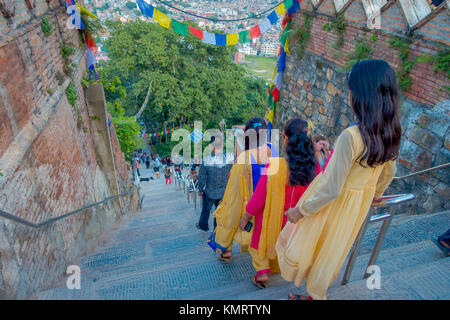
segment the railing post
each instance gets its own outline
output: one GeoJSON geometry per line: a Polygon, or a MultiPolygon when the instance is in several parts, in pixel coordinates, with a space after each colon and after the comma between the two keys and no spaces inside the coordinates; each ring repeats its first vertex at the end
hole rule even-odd
{"type": "Polygon", "coordinates": [[[390,225],[392,221],[392,214],[390,217],[384,220],[378,236],[370,258],[367,266],[365,270],[364,279],[368,278],[371,274],[367,273],[367,268],[372,265],[375,264],[380,252],[385,238],[390,225]]]}
{"type": "Polygon", "coordinates": [[[365,233],[370,219],[371,213],[369,212],[358,234],[352,247],[348,262],[345,270],[341,284],[341,285],[345,285],[347,284],[349,280],[359,251],[360,243],[361,240],[365,233]]]}
{"type": "Polygon", "coordinates": [[[194,187],[194,208],[196,211],[197,207],[197,192],[194,187]]]}

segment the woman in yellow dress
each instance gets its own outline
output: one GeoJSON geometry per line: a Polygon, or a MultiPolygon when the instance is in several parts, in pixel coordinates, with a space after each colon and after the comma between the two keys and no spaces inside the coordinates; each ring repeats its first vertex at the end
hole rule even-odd
{"type": "Polygon", "coordinates": [[[252,282],[260,288],[264,289],[271,273],[279,273],[279,271],[275,249],[276,240],[287,220],[283,213],[296,204],[307,188],[309,184],[320,171],[320,166],[314,155],[313,143],[308,134],[308,123],[301,119],[293,119],[286,123],[282,134],[283,138],[283,148],[285,152],[285,158],[271,157],[269,162],[251,198],[246,207],[246,211],[239,224],[240,228],[243,232],[248,222],[253,218],[254,222],[251,245],[249,250],[256,273],[252,278],[252,282]]]}
{"type": "Polygon", "coordinates": [[[217,226],[208,240],[208,244],[219,254],[218,259],[225,262],[232,262],[232,250],[233,240],[240,244],[241,252],[247,252],[251,239],[251,233],[245,232],[241,232],[238,228],[238,224],[245,211],[245,207],[252,195],[258,183],[265,165],[272,154],[276,154],[276,152],[270,144],[267,144],[267,125],[263,119],[254,117],[246,123],[244,130],[245,135],[244,140],[244,151],[239,155],[236,163],[232,167],[223,199],[214,213],[216,220],[217,226]]]}
{"type": "Polygon", "coordinates": [[[285,213],[289,222],[281,232],[276,245],[276,250],[282,277],[288,281],[293,281],[297,287],[305,280],[309,297],[289,294],[290,300],[326,299],[327,289],[336,278],[356,237],[366,218],[373,201],[382,195],[394,177],[396,170],[396,159],[398,155],[402,130],[399,117],[399,92],[394,70],[383,60],[364,60],[355,64],[347,77],[349,89],[349,101],[356,117],[359,122],[343,131],[336,141],[334,152],[325,170],[315,178],[296,206],[285,213]]]}

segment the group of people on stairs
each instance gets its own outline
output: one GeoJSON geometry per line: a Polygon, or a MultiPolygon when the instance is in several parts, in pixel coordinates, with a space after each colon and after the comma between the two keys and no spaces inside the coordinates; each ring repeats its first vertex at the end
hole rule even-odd
{"type": "MultiPolygon", "coordinates": [[[[270,274],[280,273],[285,280],[293,282],[299,287],[305,279],[308,296],[290,294],[288,299],[299,300],[325,299],[328,288],[336,278],[366,217],[373,202],[382,196],[394,177],[402,132],[399,111],[399,91],[395,71],[383,60],[363,60],[353,66],[347,77],[349,92],[348,100],[357,122],[343,131],[336,140],[333,150],[328,150],[326,139],[319,137],[312,139],[305,119],[292,119],[285,124],[281,134],[283,153],[282,158],[267,142],[267,127],[262,119],[251,119],[246,125],[245,130],[253,129],[257,134],[257,143],[246,147],[234,164],[225,157],[221,164],[224,176],[229,169],[229,177],[222,195],[213,193],[214,179],[220,177],[208,175],[206,166],[201,166],[199,176],[199,188],[204,194],[202,213],[197,227],[207,232],[209,212],[213,204],[217,205],[214,215],[214,230],[207,243],[217,251],[219,261],[232,262],[232,242],[238,242],[242,252],[249,252],[256,272],[251,281],[260,288],[266,288],[270,274]]],[[[217,159],[210,159],[210,167],[218,166],[217,159]]]]}

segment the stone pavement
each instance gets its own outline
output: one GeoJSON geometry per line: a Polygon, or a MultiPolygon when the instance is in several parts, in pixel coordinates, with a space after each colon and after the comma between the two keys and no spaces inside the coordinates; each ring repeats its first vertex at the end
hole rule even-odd
{"type": "MultiPolygon", "coordinates": [[[[237,299],[241,300],[268,299],[285,299],[289,292],[307,293],[303,284],[299,289],[286,282],[278,275],[272,276],[267,289],[263,290],[257,288],[249,281],[254,272],[249,254],[240,254],[238,248],[234,249],[233,264],[219,262],[210,247],[205,242],[211,233],[197,230],[195,226],[201,209],[194,210],[193,204],[186,201],[186,195],[174,185],[165,186],[162,178],[142,183],[142,192],[145,196],[141,212],[129,215],[128,219],[120,229],[112,232],[107,241],[99,246],[96,252],[81,259],[81,290],[68,290],[63,282],[55,288],[35,295],[39,299],[237,299]]],[[[377,262],[381,269],[381,290],[369,290],[362,276],[376,238],[379,225],[370,225],[362,243],[361,254],[357,260],[349,284],[341,286],[342,271],[338,278],[328,291],[328,299],[450,299],[450,258],[445,258],[429,239],[446,231],[450,226],[450,211],[432,215],[395,217],[377,262]]],[[[154,176],[150,170],[142,169],[143,176],[154,176]]]]}

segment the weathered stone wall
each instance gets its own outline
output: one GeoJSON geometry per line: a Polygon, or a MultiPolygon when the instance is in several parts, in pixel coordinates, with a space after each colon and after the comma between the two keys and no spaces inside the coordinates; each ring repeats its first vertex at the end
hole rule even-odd
{"type": "MultiPolygon", "coordinates": [[[[65,25],[67,18],[64,8],[59,1],[50,1],[50,7],[45,0],[37,0],[35,9],[31,10],[25,6],[25,1],[16,1],[16,16],[6,19],[0,12],[0,170],[3,175],[0,179],[0,209],[21,218],[37,223],[59,216],[116,194],[116,189],[112,188],[101,160],[96,153],[93,128],[93,119],[89,117],[89,108],[85,100],[85,93],[80,82],[85,73],[85,47],[80,41],[78,30],[68,30],[65,25]],[[64,62],[60,52],[60,42],[73,46],[77,49],[70,62],[75,71],[64,73],[64,62]],[[65,91],[71,80],[75,84],[78,92],[77,106],[80,110],[81,119],[76,110],[68,102],[65,91]],[[40,24],[43,15],[53,24],[53,34],[48,37],[44,36],[40,24]]],[[[131,189],[132,193],[118,201],[112,201],[38,229],[33,229],[0,217],[0,298],[24,298],[37,291],[42,290],[63,279],[68,265],[76,264],[79,258],[95,248],[102,236],[120,223],[123,215],[136,209],[139,203],[136,190],[132,183],[130,167],[120,150],[113,123],[109,129],[112,151],[102,156],[112,158],[120,193],[131,189]]]]}
{"type": "MultiPolygon", "coordinates": [[[[374,31],[365,28],[366,21],[360,0],[353,1],[344,14],[347,25],[344,45],[337,51],[330,46],[339,36],[333,31],[323,30],[324,25],[331,22],[334,8],[332,0],[323,1],[318,9],[314,10],[309,0],[305,0],[301,3],[302,11],[293,16],[293,30],[304,23],[304,11],[314,15],[311,32],[304,57],[300,61],[294,36],[290,46],[292,54],[287,56],[287,67],[284,73],[280,104],[276,113],[276,121],[279,126],[294,117],[300,117],[314,122],[314,134],[323,134],[333,142],[343,129],[355,122],[348,100],[348,90],[346,82],[346,73],[338,71],[346,62],[346,55],[354,49],[358,39],[366,39],[374,50],[372,58],[385,59],[398,71],[400,59],[396,51],[389,46],[389,41],[394,35],[403,37],[406,24],[396,1],[385,7],[381,17],[383,29],[374,31]],[[377,42],[371,42],[371,35],[377,35],[377,42]]],[[[448,93],[443,87],[449,85],[448,76],[440,72],[433,72],[430,63],[419,63],[411,70],[412,84],[411,89],[402,93],[402,119],[403,135],[396,176],[402,176],[413,172],[450,162],[450,141],[448,137],[449,129],[450,104],[448,93]]],[[[418,197],[414,202],[393,211],[410,214],[426,212],[430,213],[449,209],[450,190],[448,186],[449,177],[448,168],[402,180],[394,181],[387,193],[413,193],[418,197]]],[[[432,20],[412,34],[411,60],[424,53],[435,54],[442,49],[448,49],[448,37],[442,37],[442,33],[448,34],[448,10],[441,10],[432,20]]]]}

